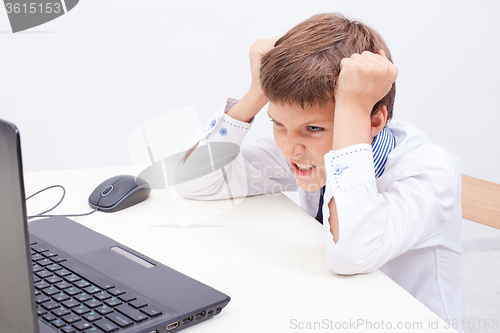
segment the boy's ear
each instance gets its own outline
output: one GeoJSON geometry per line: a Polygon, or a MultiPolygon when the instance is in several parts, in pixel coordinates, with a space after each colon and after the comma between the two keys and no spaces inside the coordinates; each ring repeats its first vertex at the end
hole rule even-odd
{"type": "Polygon", "coordinates": [[[376,114],[371,117],[371,137],[373,138],[381,132],[386,124],[387,118],[387,109],[385,105],[381,106],[383,107],[380,107],[376,114]]]}

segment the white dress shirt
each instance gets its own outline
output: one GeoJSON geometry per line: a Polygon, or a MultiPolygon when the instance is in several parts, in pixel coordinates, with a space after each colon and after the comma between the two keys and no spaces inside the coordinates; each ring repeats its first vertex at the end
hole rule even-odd
{"type": "MultiPolygon", "coordinates": [[[[379,269],[443,319],[462,325],[465,317],[461,276],[461,175],[459,162],[448,150],[431,142],[427,136],[413,126],[393,119],[387,126],[396,139],[396,146],[387,157],[385,168],[379,177],[375,178],[374,157],[371,144],[359,144],[328,153],[324,156],[327,179],[323,208],[323,220],[328,222],[329,214],[328,202],[335,196],[339,225],[339,241],[334,243],[329,224],[323,223],[327,255],[327,266],[336,274],[349,274],[366,273],[379,269]]],[[[250,145],[242,146],[239,156],[224,168],[230,187],[229,191],[219,170],[200,178],[176,186],[176,190],[185,197],[200,200],[210,200],[237,197],[298,190],[302,208],[314,217],[318,210],[320,191],[308,192],[298,188],[288,163],[272,139],[261,139],[250,145]]],[[[204,142],[230,142],[240,145],[251,124],[238,121],[224,114],[237,100],[228,99],[204,128],[204,142]]]]}

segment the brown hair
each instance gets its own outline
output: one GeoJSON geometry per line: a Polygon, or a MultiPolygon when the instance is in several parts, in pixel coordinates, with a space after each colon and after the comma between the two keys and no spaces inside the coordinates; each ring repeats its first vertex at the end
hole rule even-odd
{"type": "MultiPolygon", "coordinates": [[[[385,51],[387,58],[392,61],[389,49],[380,35],[373,29],[360,22],[347,19],[339,13],[315,15],[294,27],[290,30],[275,43],[275,48],[270,51],[262,58],[260,78],[263,91],[270,101],[282,104],[297,105],[303,108],[317,104],[322,105],[330,101],[334,101],[334,90],[340,71],[340,63],[343,58],[349,58],[352,54],[367,51],[377,54],[380,49],[385,51]]],[[[389,93],[372,108],[372,116],[376,113],[382,105],[386,105],[388,114],[386,119],[391,120],[395,94],[395,84],[393,84],[389,93]]]]}

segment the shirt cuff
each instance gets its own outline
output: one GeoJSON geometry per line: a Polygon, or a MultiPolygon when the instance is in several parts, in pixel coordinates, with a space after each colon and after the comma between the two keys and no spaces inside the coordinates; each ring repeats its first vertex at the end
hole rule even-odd
{"type": "Polygon", "coordinates": [[[335,151],[331,151],[324,156],[325,166],[325,171],[327,175],[327,190],[331,190],[333,194],[334,194],[344,188],[375,181],[375,176],[373,160],[372,147],[368,144],[358,144],[335,151]]]}
{"type": "Polygon", "coordinates": [[[238,102],[238,100],[228,98],[221,106],[216,113],[203,128],[203,139],[207,142],[231,142],[240,145],[251,126],[253,120],[249,123],[243,122],[230,117],[225,113],[238,102]]]}

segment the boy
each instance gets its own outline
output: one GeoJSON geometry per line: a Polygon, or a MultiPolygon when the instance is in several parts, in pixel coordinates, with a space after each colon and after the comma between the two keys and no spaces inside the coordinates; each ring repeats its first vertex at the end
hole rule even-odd
{"type": "Polygon", "coordinates": [[[432,143],[423,133],[408,124],[392,120],[397,72],[385,42],[374,30],[359,22],[349,20],[338,14],[323,14],[314,16],[291,29],[283,37],[256,41],[250,51],[252,82],[250,89],[240,101],[228,100],[209,123],[205,131],[205,141],[241,143],[255,115],[269,101],[268,114],[273,122],[274,142],[262,139],[247,147],[242,147],[240,156],[224,168],[224,173],[217,172],[177,186],[177,190],[186,197],[204,200],[228,198],[224,183],[226,176],[234,197],[293,190],[298,190],[303,208],[324,226],[328,268],[338,274],[365,273],[379,269],[408,291],[442,318],[457,323],[464,319],[461,277],[461,251],[460,240],[461,218],[461,174],[458,160],[445,149],[432,143]]]}

